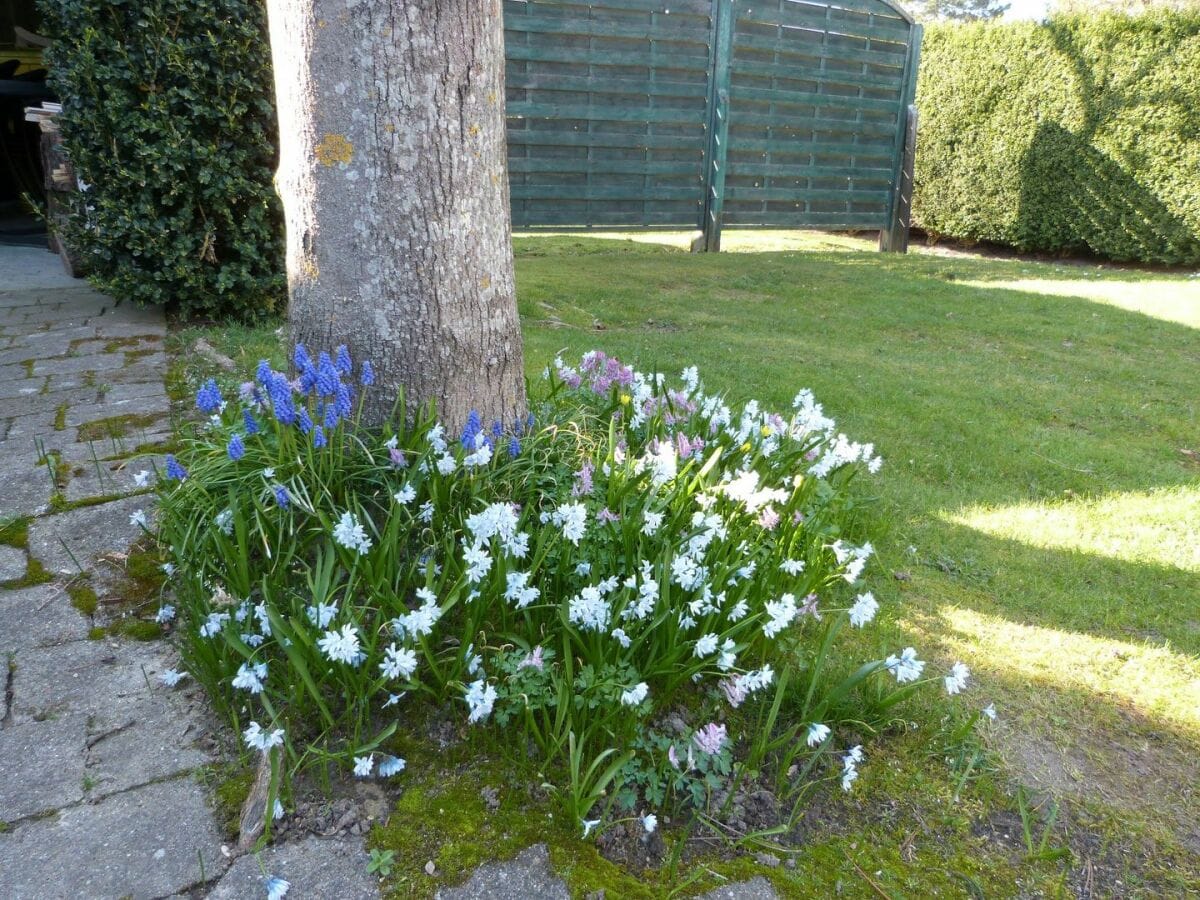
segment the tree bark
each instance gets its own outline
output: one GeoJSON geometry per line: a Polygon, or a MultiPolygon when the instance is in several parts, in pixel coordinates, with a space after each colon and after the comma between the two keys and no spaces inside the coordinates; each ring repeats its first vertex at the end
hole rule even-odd
{"type": "Polygon", "coordinates": [[[504,121],[504,50],[501,0],[267,0],[281,140],[277,185],[286,215],[290,335],[313,350],[347,344],[357,362],[369,358],[377,375],[364,412],[371,424],[388,416],[400,390],[411,412],[432,400],[446,426],[457,430],[473,408],[487,421],[513,422],[525,412],[522,344],[515,299],[504,121]]]}

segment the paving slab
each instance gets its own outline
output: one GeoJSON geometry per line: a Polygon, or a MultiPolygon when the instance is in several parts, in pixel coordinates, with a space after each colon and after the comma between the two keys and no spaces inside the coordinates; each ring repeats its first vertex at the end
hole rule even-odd
{"type": "Polygon", "coordinates": [[[20,367],[21,374],[17,377],[6,377],[0,374],[0,398],[5,399],[9,398],[30,397],[38,395],[43,389],[47,382],[46,377],[24,377],[24,367],[20,367]]]}
{"type": "Polygon", "coordinates": [[[511,860],[489,863],[479,867],[463,885],[439,889],[435,896],[440,900],[526,900],[530,898],[544,898],[548,900],[570,900],[570,893],[566,885],[552,870],[546,845],[539,844],[524,850],[511,860]]]}
{"type": "Polygon", "coordinates": [[[0,819],[10,824],[27,817],[39,815],[80,801],[84,795],[84,753],[86,745],[87,716],[77,715],[48,721],[27,723],[0,729],[0,819]]]}
{"type": "Polygon", "coordinates": [[[86,640],[17,653],[11,683],[10,722],[17,724],[73,714],[91,714],[98,727],[121,720],[135,707],[152,698],[159,686],[155,676],[166,667],[166,646],[155,642],[142,643],[116,640],[86,640]]]}
{"type": "MultiPolygon", "coordinates": [[[[9,590],[0,589],[0,654],[42,648],[85,639],[89,625],[88,620],[70,605],[70,600],[64,588],[57,584],[47,584],[28,588],[9,590]]],[[[22,564],[21,575],[25,572],[22,564]]]]}
{"type": "MultiPolygon", "coordinates": [[[[259,900],[266,896],[265,884],[268,876],[277,876],[290,882],[288,898],[327,898],[341,900],[375,900],[380,897],[378,882],[366,872],[369,859],[361,840],[324,839],[309,837],[301,840],[270,847],[258,854],[240,857],[208,895],[208,900],[259,900]]],[[[531,900],[539,895],[527,895],[523,900],[531,900]]]]}
{"type": "MultiPolygon", "coordinates": [[[[0,483],[0,521],[41,514],[47,510],[54,487],[46,469],[30,467],[24,475],[11,475],[0,483]]],[[[7,457],[18,456],[32,457],[34,451],[33,442],[27,441],[0,442],[0,453],[7,457]],[[6,449],[9,443],[13,443],[13,449],[6,449]],[[22,452],[27,448],[29,453],[22,452]]]]}
{"type": "MultiPolygon", "coordinates": [[[[154,484],[153,469],[149,463],[139,466],[130,466],[106,461],[98,464],[84,463],[74,468],[82,474],[73,474],[64,491],[65,497],[69,502],[127,494],[140,490],[134,478],[139,471],[151,472],[149,484],[154,484]]],[[[154,502],[154,497],[147,497],[144,504],[149,508],[154,502]]]]}
{"type": "MultiPolygon", "coordinates": [[[[23,550],[5,545],[0,545],[0,582],[18,579],[25,575],[27,563],[27,556],[23,550]]],[[[5,639],[4,632],[0,628],[0,650],[2,650],[5,639]]],[[[0,611],[0,623],[3,623],[3,613],[0,611]]],[[[0,597],[0,610],[2,610],[2,597],[0,597]]]]}
{"type": "Polygon", "coordinates": [[[105,392],[104,399],[91,402],[83,402],[70,406],[65,412],[65,426],[72,427],[119,417],[134,416],[142,417],[157,416],[165,417],[169,411],[169,401],[165,392],[161,388],[157,394],[151,392],[139,397],[115,397],[109,392],[105,392]]]}
{"type": "Polygon", "coordinates": [[[212,756],[193,744],[202,731],[200,723],[189,710],[185,701],[177,700],[164,687],[158,686],[159,695],[125,707],[117,717],[110,715],[98,717],[103,723],[89,734],[86,761],[86,774],[93,785],[88,797],[102,797],[140,785],[190,772],[212,762],[212,756]]]}
{"type": "Polygon", "coordinates": [[[201,785],[186,777],[148,785],[106,798],[95,804],[82,804],[63,810],[55,817],[20,824],[0,835],[0,895],[8,900],[76,900],[80,898],[130,898],[148,900],[177,893],[220,875],[229,864],[220,851],[221,837],[208,808],[201,785]]]}
{"type": "Polygon", "coordinates": [[[761,876],[757,876],[747,881],[724,885],[703,895],[699,900],[777,900],[777,895],[769,881],[761,876]]]}
{"type": "Polygon", "coordinates": [[[141,508],[149,518],[153,518],[153,499],[144,497],[131,497],[99,505],[72,510],[56,515],[34,520],[29,527],[28,549],[51,573],[75,575],[98,556],[114,553],[124,553],[143,533],[140,527],[130,522],[130,516],[141,508]]]}
{"type": "Polygon", "coordinates": [[[122,368],[125,362],[122,353],[100,353],[85,355],[48,358],[35,361],[31,374],[35,377],[39,375],[68,374],[91,372],[100,373],[122,368]]]}

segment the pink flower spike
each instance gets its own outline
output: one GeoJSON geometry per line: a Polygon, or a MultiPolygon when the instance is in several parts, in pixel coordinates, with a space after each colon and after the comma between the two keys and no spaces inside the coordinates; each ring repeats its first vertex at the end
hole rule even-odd
{"type": "Polygon", "coordinates": [[[720,752],[726,741],[726,728],[725,724],[710,723],[693,735],[693,740],[698,748],[706,754],[712,755],[720,752]]]}
{"type": "Polygon", "coordinates": [[[779,524],[780,518],[779,514],[773,506],[768,505],[762,509],[758,517],[757,521],[760,526],[766,530],[772,530],[779,524]]]}
{"type": "Polygon", "coordinates": [[[540,644],[518,664],[517,668],[520,669],[527,667],[534,667],[540,671],[544,670],[543,650],[540,644]]]}

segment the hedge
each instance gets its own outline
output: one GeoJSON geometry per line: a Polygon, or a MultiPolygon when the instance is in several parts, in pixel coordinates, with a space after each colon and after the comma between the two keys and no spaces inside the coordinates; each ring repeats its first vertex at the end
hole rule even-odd
{"type": "Polygon", "coordinates": [[[1132,17],[1116,13],[1052,18],[1048,23],[989,23],[930,27],[924,41],[918,91],[921,118],[915,178],[914,224],[933,235],[1006,244],[1023,250],[1065,254],[1087,252],[1118,260],[1190,265],[1200,264],[1200,14],[1161,12],[1132,17]]]}
{"type": "Polygon", "coordinates": [[[280,306],[284,300],[281,212],[271,184],[275,163],[272,81],[264,12],[260,0],[42,0],[42,11],[55,42],[47,52],[51,83],[63,100],[62,136],[78,175],[88,186],[68,232],[101,290],[140,302],[171,305],[186,314],[233,314],[251,318],[280,306]]]}

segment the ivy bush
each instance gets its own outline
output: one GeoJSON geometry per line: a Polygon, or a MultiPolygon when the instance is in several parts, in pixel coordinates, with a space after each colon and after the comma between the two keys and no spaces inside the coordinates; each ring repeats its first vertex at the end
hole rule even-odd
{"type": "Polygon", "coordinates": [[[48,31],[56,40],[46,53],[51,83],[64,104],[60,122],[65,144],[78,176],[86,186],[66,230],[98,287],[116,296],[150,304],[173,305],[186,314],[229,314],[252,318],[276,309],[284,300],[281,213],[271,185],[275,161],[271,68],[262,3],[249,0],[41,0],[48,31]]]}
{"type": "Polygon", "coordinates": [[[1044,23],[937,25],[926,30],[917,96],[921,116],[915,177],[914,224],[935,235],[1006,244],[1027,251],[1058,253],[1088,252],[1118,260],[1190,265],[1200,263],[1200,77],[1200,13],[1163,11],[1131,16],[1115,13],[1055,17],[1044,23]]]}
{"type": "MultiPolygon", "coordinates": [[[[315,762],[339,761],[359,777],[394,777],[405,768],[388,741],[421,708],[450,716],[466,728],[512,731],[516,765],[533,760],[583,834],[635,813],[652,830],[658,809],[709,808],[715,793],[744,778],[763,779],[787,796],[819,776],[851,788],[864,752],[843,744],[839,760],[819,761],[928,680],[912,647],[883,658],[852,663],[838,647],[841,631],[871,623],[879,606],[861,582],[873,549],[846,530],[857,509],[852,480],[880,464],[871,447],[847,440],[806,390],[786,417],[749,403],[737,413],[704,389],[694,368],[673,384],[594,351],[573,366],[557,360],[527,420],[486,424],[473,415],[461,435],[451,435],[428,414],[380,432],[358,427],[356,394],[374,381],[369,363],[356,372],[345,349],[314,358],[300,345],[293,379],[266,364],[227,401],[215,381],[202,386],[196,404],[208,418],[169,460],[160,485],[160,539],[169,552],[176,600],[158,615],[180,629],[185,671],[200,681],[254,750],[268,752],[285,795],[289,776],[315,762]]],[[[945,682],[956,693],[968,674],[960,663],[945,682]]]]}

